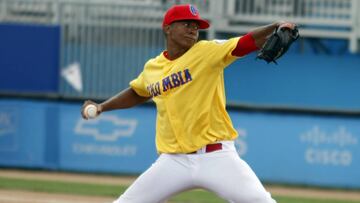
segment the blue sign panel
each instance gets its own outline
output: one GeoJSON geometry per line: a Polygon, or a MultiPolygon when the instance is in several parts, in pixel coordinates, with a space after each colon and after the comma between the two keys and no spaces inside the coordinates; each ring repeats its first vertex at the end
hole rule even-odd
{"type": "Polygon", "coordinates": [[[360,95],[358,91],[360,88],[360,70],[359,66],[360,62],[360,57],[356,55],[333,56],[329,55],[299,54],[292,54],[290,53],[281,58],[278,65],[272,64],[268,64],[263,61],[255,60],[256,55],[252,54],[238,60],[225,70],[226,93],[228,102],[237,103],[241,103],[264,106],[277,106],[301,108],[322,109],[349,110],[360,110],[360,95]]]}
{"type": "Polygon", "coordinates": [[[19,126],[19,122],[18,121],[20,116],[17,108],[15,107],[7,107],[3,106],[1,107],[0,108],[0,150],[3,151],[12,151],[16,149],[17,141],[15,140],[19,139],[16,137],[19,126]]]}
{"type": "Polygon", "coordinates": [[[360,187],[360,175],[359,171],[360,167],[360,119],[355,119],[336,117],[329,117],[302,115],[291,115],[252,113],[244,113],[232,112],[231,117],[240,134],[239,139],[242,147],[239,148],[243,157],[257,173],[261,179],[268,181],[290,183],[332,186],[360,187]]]}
{"type": "Polygon", "coordinates": [[[68,105],[61,105],[60,140],[61,145],[60,152],[60,168],[67,169],[93,171],[101,171],[125,173],[139,173],[143,171],[151,165],[157,157],[155,146],[155,118],[156,116],[155,109],[151,108],[140,107],[132,109],[122,110],[110,112],[106,112],[96,119],[92,120],[84,120],[80,115],[80,106],[68,105]]]}
{"type": "Polygon", "coordinates": [[[0,91],[11,92],[49,93],[50,92],[55,93],[58,91],[59,75],[60,27],[58,26],[30,25],[18,24],[0,24],[0,65],[1,69],[0,80],[0,91]]]}
{"type": "MultiPolygon", "coordinates": [[[[83,120],[80,115],[81,103],[62,103],[14,100],[0,100],[0,166],[7,166],[47,168],[65,170],[74,170],[87,172],[140,173],[147,169],[157,158],[155,146],[155,124],[156,112],[154,107],[140,107],[103,113],[99,118],[92,120],[83,120]]],[[[360,126],[360,118],[296,114],[267,113],[230,111],[233,123],[239,134],[239,138],[235,142],[239,154],[252,168],[262,180],[271,182],[315,185],[331,187],[341,187],[360,188],[360,126]]]]}
{"type": "Polygon", "coordinates": [[[45,145],[44,140],[45,133],[44,132],[46,124],[44,114],[45,110],[44,105],[40,105],[32,102],[10,102],[2,100],[0,102],[0,161],[1,165],[8,166],[38,167],[44,167],[44,161],[43,157],[45,153],[44,148],[45,145]]]}

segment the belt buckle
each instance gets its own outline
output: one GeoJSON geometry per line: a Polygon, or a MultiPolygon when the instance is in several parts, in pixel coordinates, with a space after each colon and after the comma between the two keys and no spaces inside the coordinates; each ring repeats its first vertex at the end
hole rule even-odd
{"type": "Polygon", "coordinates": [[[205,153],[208,153],[220,150],[222,150],[222,143],[213,143],[215,144],[210,144],[206,145],[205,149],[205,153]]]}

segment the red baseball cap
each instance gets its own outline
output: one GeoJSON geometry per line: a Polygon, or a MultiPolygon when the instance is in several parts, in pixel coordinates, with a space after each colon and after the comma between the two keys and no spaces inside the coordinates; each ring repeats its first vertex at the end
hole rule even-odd
{"type": "Polygon", "coordinates": [[[210,26],[208,21],[205,20],[200,17],[198,10],[194,5],[188,4],[184,4],[182,5],[175,5],[173,6],[165,13],[163,21],[163,28],[165,25],[169,25],[172,23],[176,21],[187,20],[193,20],[198,22],[199,24],[199,29],[206,29],[210,26]]]}

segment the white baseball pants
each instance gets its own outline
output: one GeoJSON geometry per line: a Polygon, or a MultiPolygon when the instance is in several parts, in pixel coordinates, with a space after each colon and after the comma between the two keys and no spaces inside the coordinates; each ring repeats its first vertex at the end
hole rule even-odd
{"type": "Polygon", "coordinates": [[[194,154],[161,154],[154,164],[146,171],[116,200],[112,203],[163,203],[172,196],[187,190],[195,188],[202,188],[212,192],[231,203],[276,203],[265,189],[255,174],[245,161],[240,158],[237,153],[233,141],[222,141],[222,150],[206,153],[201,149],[194,154]]]}

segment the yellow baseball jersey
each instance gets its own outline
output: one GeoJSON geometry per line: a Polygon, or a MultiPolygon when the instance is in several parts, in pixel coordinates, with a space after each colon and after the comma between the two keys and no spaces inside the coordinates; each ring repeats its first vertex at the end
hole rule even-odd
{"type": "Polygon", "coordinates": [[[200,41],[195,44],[182,56],[174,60],[169,60],[164,56],[164,52],[146,63],[143,70],[137,78],[130,82],[130,85],[138,95],[146,97],[152,96],[157,108],[156,137],[156,145],[159,153],[189,153],[195,151],[208,144],[218,141],[229,140],[233,140],[237,137],[237,133],[226,110],[226,101],[224,85],[224,69],[238,57],[230,55],[236,46],[239,38],[232,38],[225,41],[200,41]]]}

